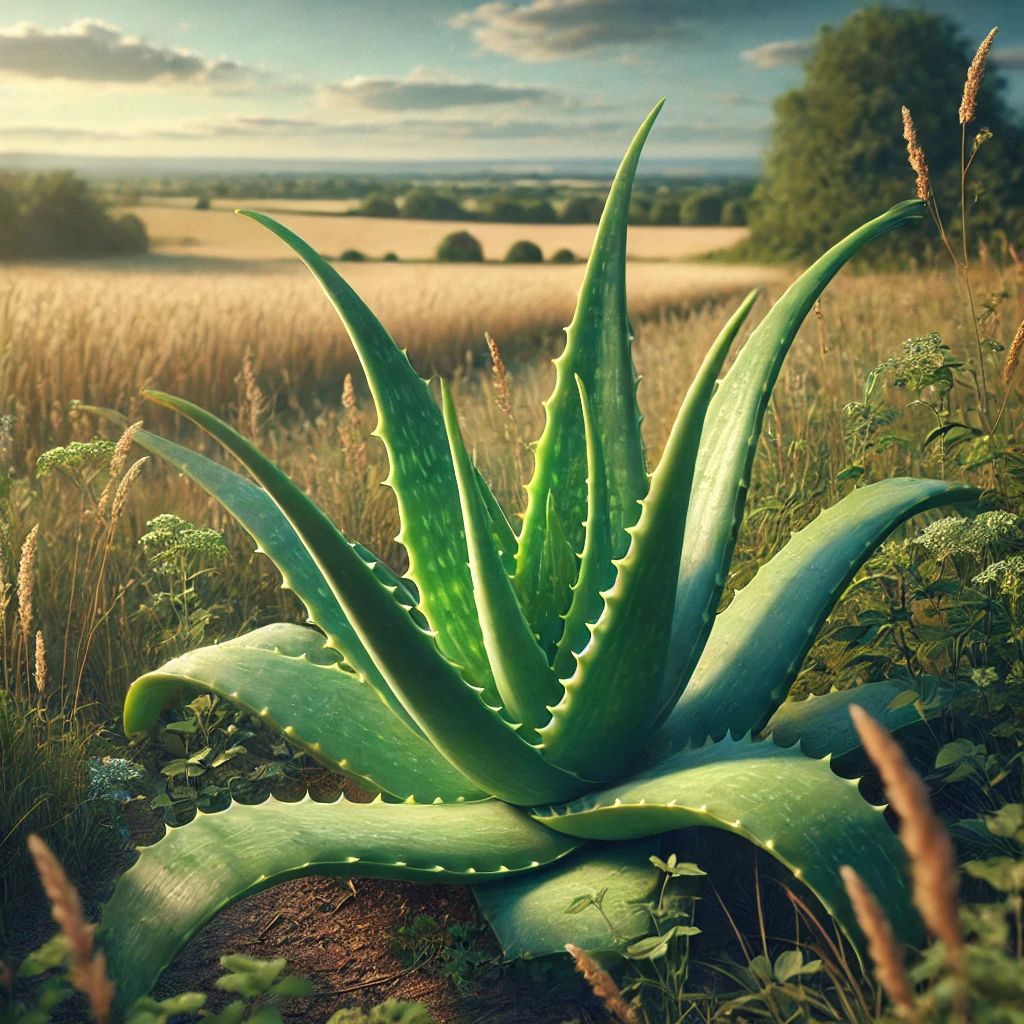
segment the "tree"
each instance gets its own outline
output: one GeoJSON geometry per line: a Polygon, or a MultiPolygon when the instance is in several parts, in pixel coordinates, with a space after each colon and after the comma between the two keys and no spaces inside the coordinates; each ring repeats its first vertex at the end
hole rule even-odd
{"type": "Polygon", "coordinates": [[[723,204],[721,193],[715,190],[700,190],[689,195],[684,199],[680,206],[679,220],[681,224],[699,226],[716,225],[721,223],[723,204]]]}
{"type": "Polygon", "coordinates": [[[406,194],[401,210],[402,216],[415,219],[449,220],[466,218],[466,212],[455,198],[424,188],[415,188],[406,194]]]}
{"type": "Polygon", "coordinates": [[[668,197],[661,197],[654,203],[649,216],[650,223],[656,225],[677,225],[680,221],[680,204],[678,200],[668,197]]]}
{"type": "MultiPolygon", "coordinates": [[[[875,7],[855,12],[839,28],[823,28],[807,65],[805,84],[776,100],[773,139],[766,161],[763,184],[756,191],[750,215],[753,252],[762,257],[804,258],[821,252],[865,220],[914,195],[914,176],[908,166],[902,135],[901,106],[910,108],[928,161],[935,192],[948,219],[958,214],[960,154],[959,108],[966,72],[974,50],[949,18],[920,11],[875,7]]],[[[995,133],[971,171],[968,198],[972,223],[984,231],[1004,227],[1021,239],[1024,196],[1024,133],[1009,115],[1003,96],[1005,84],[995,67],[989,66],[980,94],[977,119],[968,127],[968,153],[976,133],[985,126],[995,133]]],[[[922,236],[904,231],[875,248],[891,253],[900,246],[921,249],[922,236]]]]}
{"type": "Polygon", "coordinates": [[[563,223],[598,223],[604,207],[604,202],[602,198],[590,195],[577,195],[570,198],[563,210],[560,218],[563,223]]]}
{"type": "Polygon", "coordinates": [[[512,263],[539,263],[543,261],[542,249],[534,243],[528,240],[518,240],[510,247],[505,257],[505,262],[512,263]]]}
{"type": "Polygon", "coordinates": [[[479,262],[483,260],[483,250],[478,240],[472,235],[465,231],[458,231],[447,235],[438,246],[436,257],[439,261],[450,262],[479,262]]]}
{"type": "Polygon", "coordinates": [[[363,200],[359,209],[360,215],[371,217],[397,217],[399,213],[396,203],[390,195],[379,191],[368,194],[363,200]]]}

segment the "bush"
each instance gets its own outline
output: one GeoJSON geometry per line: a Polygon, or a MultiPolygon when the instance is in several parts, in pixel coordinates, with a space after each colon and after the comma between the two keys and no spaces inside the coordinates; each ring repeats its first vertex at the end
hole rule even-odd
{"type": "Polygon", "coordinates": [[[635,197],[631,199],[629,208],[628,221],[630,225],[645,224],[649,223],[650,214],[652,205],[650,200],[645,197],[635,197]]]}
{"type": "Polygon", "coordinates": [[[359,209],[360,215],[372,217],[395,217],[399,216],[398,208],[393,198],[385,193],[379,192],[374,192],[367,195],[363,200],[359,209]]]}
{"type": "Polygon", "coordinates": [[[507,223],[553,223],[558,219],[552,204],[547,199],[533,199],[525,200],[499,194],[488,199],[481,203],[479,213],[482,220],[507,223]]]}
{"type": "Polygon", "coordinates": [[[744,199],[730,199],[723,204],[721,214],[721,224],[728,226],[744,226],[748,223],[747,216],[747,205],[744,199]]]}
{"type": "Polygon", "coordinates": [[[529,240],[518,240],[510,247],[505,257],[505,263],[538,263],[543,261],[543,255],[539,246],[529,240]]]}
{"type": "Polygon", "coordinates": [[[398,255],[392,251],[388,251],[383,257],[383,261],[388,262],[397,262],[399,259],[398,255]]]}
{"type": "Polygon", "coordinates": [[[561,221],[565,223],[598,223],[604,207],[604,202],[602,198],[597,196],[573,196],[562,211],[561,221]]]}
{"type": "Polygon", "coordinates": [[[341,254],[339,258],[342,261],[364,261],[366,258],[365,254],[359,250],[355,249],[346,249],[341,254]]]}
{"type": "Polygon", "coordinates": [[[211,202],[208,196],[199,196],[196,201],[194,208],[197,210],[209,210],[211,207],[211,202]]]}
{"type": "Polygon", "coordinates": [[[686,197],[681,204],[679,215],[680,223],[693,226],[720,225],[722,218],[723,201],[720,193],[713,191],[698,191],[686,197]]]}
{"type": "Polygon", "coordinates": [[[680,223],[680,205],[678,200],[663,198],[656,201],[652,208],[649,219],[651,224],[660,225],[676,225],[680,223]]]}
{"type": "Polygon", "coordinates": [[[551,262],[556,263],[575,263],[576,257],[572,250],[565,248],[560,248],[551,256],[551,262]]]}
{"type": "Polygon", "coordinates": [[[438,246],[436,254],[437,260],[447,262],[483,262],[483,250],[478,240],[467,231],[458,231],[447,235],[438,246]]]}
{"type": "Polygon", "coordinates": [[[84,182],[71,172],[61,171],[35,175],[13,174],[0,175],[0,258],[53,258],[84,257],[139,253],[147,251],[148,241],[143,223],[133,214],[114,219],[84,182]]]}
{"type": "Polygon", "coordinates": [[[418,219],[449,220],[466,218],[466,212],[454,197],[423,188],[416,188],[407,193],[404,199],[401,211],[403,217],[418,219]]]}

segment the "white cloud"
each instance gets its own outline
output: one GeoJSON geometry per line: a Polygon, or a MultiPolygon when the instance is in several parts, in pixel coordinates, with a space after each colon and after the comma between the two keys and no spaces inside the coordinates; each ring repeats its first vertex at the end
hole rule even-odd
{"type": "Polygon", "coordinates": [[[1024,70],[1024,46],[1014,46],[994,49],[990,59],[1003,70],[1017,71],[1024,70]]]}
{"type": "Polygon", "coordinates": [[[770,42],[741,52],[742,59],[762,69],[769,69],[787,65],[800,65],[812,54],[815,43],[813,39],[785,40],[770,42]]]}
{"type": "Polygon", "coordinates": [[[486,2],[449,20],[452,27],[470,30],[476,42],[485,50],[534,62],[553,61],[591,52],[600,48],[661,39],[682,33],[682,20],[701,16],[702,5],[692,0],[532,0],[527,4],[514,5],[504,2],[486,2]]]}
{"type": "Polygon", "coordinates": [[[358,76],[343,82],[321,86],[320,95],[325,105],[334,106],[354,105],[378,111],[438,110],[448,108],[545,102],[556,98],[556,94],[549,89],[512,84],[499,84],[456,78],[443,71],[419,67],[403,77],[358,76]]]}
{"type": "Polygon", "coordinates": [[[125,33],[118,27],[95,19],[83,18],[64,28],[48,30],[26,21],[0,30],[0,73],[38,80],[61,80],[128,85],[171,84],[200,84],[228,88],[249,84],[266,74],[258,69],[225,59],[207,59],[188,51],[152,44],[125,33]]]}

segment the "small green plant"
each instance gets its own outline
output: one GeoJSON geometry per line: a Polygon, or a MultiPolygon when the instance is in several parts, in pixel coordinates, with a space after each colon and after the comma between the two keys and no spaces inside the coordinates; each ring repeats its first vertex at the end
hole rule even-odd
{"type": "Polygon", "coordinates": [[[539,246],[527,240],[519,240],[510,247],[505,257],[505,263],[538,263],[543,262],[543,253],[539,246]]]}
{"type": "Polygon", "coordinates": [[[426,1008],[420,1003],[390,999],[366,1011],[358,1009],[340,1009],[330,1017],[327,1024],[435,1024],[435,1020],[426,1008]]]}
{"type": "Polygon", "coordinates": [[[457,231],[446,236],[437,247],[436,259],[443,262],[480,262],[484,259],[482,247],[477,239],[467,231],[457,231]]]}
{"type": "Polygon", "coordinates": [[[500,953],[490,947],[487,929],[471,924],[440,922],[430,915],[419,915],[408,925],[401,926],[396,930],[394,949],[407,968],[423,968],[451,980],[459,992],[466,993],[476,992],[492,971],[502,963],[500,953]]]}
{"type": "MultiPolygon", "coordinates": [[[[260,716],[323,765],[390,799],[369,804],[268,801],[201,816],[147,849],[121,879],[105,911],[101,935],[124,1002],[142,993],[179,948],[219,907],[277,879],[314,871],[470,883],[507,956],[540,955],[573,946],[615,954],[659,930],[651,912],[662,833],[702,824],[729,831],[763,846],[808,885],[843,928],[854,934],[850,905],[838,880],[838,865],[853,861],[890,906],[899,933],[911,941],[918,926],[905,894],[900,846],[882,816],[830,769],[826,757],[857,750],[843,700],[824,698],[795,712],[783,702],[815,634],[858,567],[895,527],[926,508],[975,499],[974,489],[936,480],[890,479],[856,490],[796,535],[717,616],[767,402],[799,326],[832,276],[870,240],[923,215],[921,202],[902,203],[838,243],[793,284],[757,327],[720,384],[716,380],[758,294],[750,294],[722,330],[684,399],[657,469],[647,475],[625,299],[626,224],[633,176],[659,106],[641,127],[612,185],[546,413],[521,531],[516,534],[467,452],[448,385],[442,381],[440,410],[424,381],[346,282],[303,241],[266,215],[250,214],[293,248],[318,278],[348,328],[378,409],[377,433],[388,451],[410,569],[404,579],[339,530],[302,490],[235,429],[189,402],[153,391],[147,396],[200,425],[241,461],[257,483],[145,431],[135,438],[216,496],[275,562],[322,632],[281,623],[180,657],[134,682],[123,709],[126,733],[146,732],[168,701],[208,692],[260,716]],[[579,892],[600,892],[599,913],[563,913],[579,892]],[[789,746],[771,739],[789,729],[789,746]]],[[[887,713],[892,687],[863,688],[863,699],[895,726],[909,722],[905,709],[887,713]]]]}

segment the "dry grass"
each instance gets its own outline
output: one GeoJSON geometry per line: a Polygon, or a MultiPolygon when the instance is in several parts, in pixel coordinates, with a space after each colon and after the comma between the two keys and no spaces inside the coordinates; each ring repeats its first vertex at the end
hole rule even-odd
{"type": "MultiPolygon", "coordinates": [[[[502,260],[513,242],[525,238],[538,243],[547,259],[558,249],[567,247],[580,258],[588,256],[595,232],[592,224],[524,224],[415,220],[401,218],[333,217],[298,211],[318,209],[319,202],[264,200],[226,200],[236,207],[278,211],[278,218],[322,253],[336,255],[347,249],[356,249],[375,259],[392,250],[403,260],[433,260],[439,241],[452,231],[467,230],[480,240],[487,260],[502,260]]],[[[140,216],[150,236],[153,251],[157,253],[258,261],[290,258],[282,243],[260,226],[217,205],[206,212],[174,205],[146,205],[118,210],[140,216]]],[[[629,230],[628,251],[631,258],[662,260],[689,259],[732,246],[747,236],[746,227],[633,226],[629,230]]]]}
{"type": "MultiPolygon", "coordinates": [[[[0,412],[16,413],[16,442],[25,452],[70,436],[63,415],[71,399],[128,410],[142,387],[157,386],[223,413],[235,400],[238,374],[249,352],[264,392],[310,408],[311,400],[339,396],[346,372],[362,376],[336,314],[306,271],[294,262],[265,273],[236,270],[211,274],[153,269],[160,261],[110,265],[103,268],[21,266],[10,270],[0,288],[0,412]]],[[[489,330],[510,362],[532,357],[540,344],[553,347],[572,314],[582,266],[543,266],[352,264],[344,273],[423,373],[450,372],[468,362],[490,362],[483,333],[489,330]]],[[[665,308],[698,304],[705,299],[779,281],[780,271],[730,265],[632,264],[627,274],[633,315],[639,319],[665,308]]]]}

